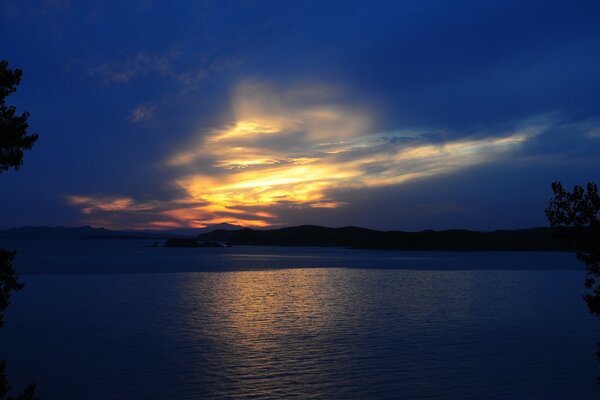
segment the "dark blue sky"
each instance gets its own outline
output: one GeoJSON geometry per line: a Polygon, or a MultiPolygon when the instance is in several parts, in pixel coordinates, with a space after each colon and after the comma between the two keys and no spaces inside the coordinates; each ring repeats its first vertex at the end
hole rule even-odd
{"type": "Polygon", "coordinates": [[[600,180],[600,1],[569,1],[206,1],[202,2],[106,1],[90,6],[87,1],[4,1],[0,6],[0,56],[25,72],[21,86],[8,102],[31,112],[30,126],[40,137],[21,170],[1,175],[0,228],[24,225],[90,225],[122,228],[197,226],[227,221],[249,226],[314,224],[412,230],[453,228],[490,229],[547,225],[543,211],[551,195],[550,182],[561,179],[566,185],[600,180]]]}

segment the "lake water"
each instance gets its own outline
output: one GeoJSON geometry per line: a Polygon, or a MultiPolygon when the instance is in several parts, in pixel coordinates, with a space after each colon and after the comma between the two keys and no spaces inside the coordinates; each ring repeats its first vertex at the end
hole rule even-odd
{"type": "Polygon", "coordinates": [[[27,287],[14,296],[5,327],[0,333],[0,358],[7,359],[11,383],[18,388],[30,382],[37,383],[41,400],[73,398],[86,399],[321,398],[488,399],[598,399],[600,392],[596,379],[600,366],[595,357],[596,343],[600,338],[600,324],[588,312],[583,301],[583,270],[571,253],[541,253],[381,252],[343,249],[244,247],[224,249],[180,249],[150,248],[145,241],[4,241],[0,246],[20,250],[15,263],[27,287]]]}

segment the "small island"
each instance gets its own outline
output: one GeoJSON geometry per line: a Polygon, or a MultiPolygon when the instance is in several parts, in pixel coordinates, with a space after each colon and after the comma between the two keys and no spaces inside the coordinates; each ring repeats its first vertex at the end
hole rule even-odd
{"type": "Polygon", "coordinates": [[[212,248],[227,247],[223,245],[213,241],[199,241],[193,238],[172,238],[165,241],[164,247],[175,247],[179,248],[184,247],[188,247],[186,248],[192,247],[196,248],[199,247],[208,248],[212,248]]]}

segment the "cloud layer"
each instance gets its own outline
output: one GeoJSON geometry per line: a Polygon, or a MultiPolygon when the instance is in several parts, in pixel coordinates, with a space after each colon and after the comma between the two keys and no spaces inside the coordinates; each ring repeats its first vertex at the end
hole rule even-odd
{"type": "Polygon", "coordinates": [[[364,2],[305,2],[224,0],[216,2],[182,1],[180,5],[145,0],[92,2],[11,0],[0,3],[0,32],[5,38],[2,57],[24,71],[23,81],[10,101],[20,110],[30,112],[30,128],[41,136],[18,174],[2,174],[1,227],[28,225],[93,225],[119,227],[151,227],[194,226],[227,221],[252,226],[313,223],[336,226],[353,224],[385,229],[469,228],[488,229],[546,225],[543,210],[551,194],[550,183],[558,179],[568,186],[599,180],[600,122],[599,2],[558,0],[544,3],[524,0],[456,1],[421,0],[364,2]]]}
{"type": "Polygon", "coordinates": [[[377,132],[373,130],[373,113],[367,107],[347,104],[340,100],[340,90],[328,85],[310,85],[282,89],[263,82],[247,82],[239,85],[232,95],[231,110],[232,120],[221,127],[207,132],[197,132],[182,148],[167,157],[163,167],[171,171],[171,185],[184,195],[171,199],[140,202],[126,195],[111,196],[71,195],[68,203],[79,208],[91,222],[110,226],[131,225],[133,219],[139,227],[199,227],[222,222],[258,227],[286,224],[279,214],[282,209],[333,208],[344,207],[347,201],[337,194],[346,191],[401,185],[406,182],[451,173],[493,161],[518,149],[544,129],[548,119],[529,121],[511,131],[477,135],[459,140],[441,140],[445,133],[412,131],[377,132]]]}

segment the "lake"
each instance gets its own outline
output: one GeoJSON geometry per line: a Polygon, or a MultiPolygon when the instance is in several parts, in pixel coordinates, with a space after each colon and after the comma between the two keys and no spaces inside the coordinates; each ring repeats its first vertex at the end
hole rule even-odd
{"type": "Polygon", "coordinates": [[[88,399],[322,398],[491,399],[596,399],[600,394],[596,379],[600,374],[600,366],[595,357],[596,343],[600,338],[600,325],[583,303],[583,268],[570,253],[461,252],[389,252],[326,248],[241,247],[210,249],[151,248],[148,241],[3,241],[0,246],[19,250],[15,264],[27,286],[14,296],[1,336],[0,358],[8,360],[8,374],[15,388],[35,381],[42,400],[71,398],[88,399]]]}

